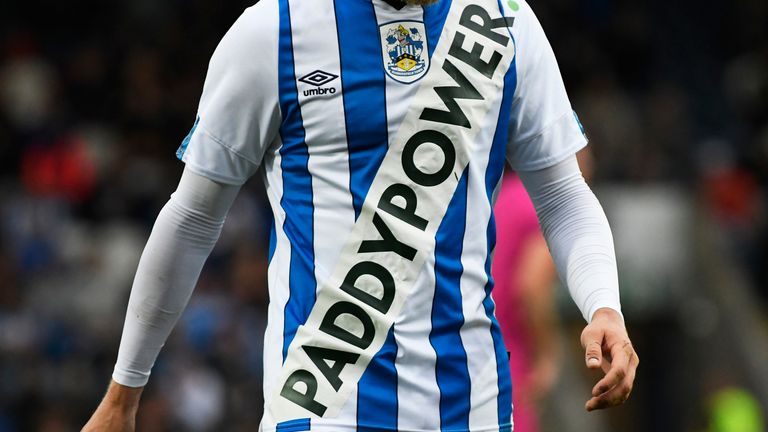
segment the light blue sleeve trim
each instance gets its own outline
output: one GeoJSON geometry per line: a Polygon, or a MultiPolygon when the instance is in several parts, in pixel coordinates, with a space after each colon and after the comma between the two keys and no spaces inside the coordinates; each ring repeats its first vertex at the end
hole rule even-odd
{"type": "Polygon", "coordinates": [[[220,183],[239,186],[245,183],[258,169],[259,164],[243,156],[214,136],[208,131],[199,116],[190,132],[177,152],[177,157],[186,164],[189,169],[195,173],[220,183]]]}
{"type": "Polygon", "coordinates": [[[564,114],[538,134],[522,143],[511,143],[510,145],[527,148],[516,148],[512,153],[509,162],[516,171],[534,171],[550,167],[559,163],[574,155],[580,150],[587,146],[588,140],[579,121],[572,111],[564,114]],[[556,149],[554,153],[544,156],[540,156],[536,153],[546,152],[545,147],[556,149]]]}
{"type": "Polygon", "coordinates": [[[185,137],[180,146],[177,150],[176,156],[179,160],[183,160],[183,156],[187,149],[192,137],[196,130],[200,120],[199,114],[196,118],[194,123],[190,131],[186,137],[185,137]]]}

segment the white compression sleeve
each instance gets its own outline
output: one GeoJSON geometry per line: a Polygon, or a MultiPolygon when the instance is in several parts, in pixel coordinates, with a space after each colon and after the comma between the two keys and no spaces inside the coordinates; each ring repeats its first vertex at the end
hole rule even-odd
{"type": "Polygon", "coordinates": [[[140,260],[130,297],[118,357],[113,376],[116,382],[131,387],[144,386],[147,382],[154,362],[173,327],[186,306],[205,262],[219,236],[228,211],[240,188],[236,186],[220,184],[185,169],[177,189],[159,214],[140,260]]]}
{"type": "Polygon", "coordinates": [[[534,171],[522,171],[518,173],[528,192],[536,210],[541,227],[561,278],[568,288],[571,296],[589,323],[596,310],[605,307],[620,311],[618,279],[613,240],[607,219],[597,199],[582,176],[575,156],[548,168],[534,171]]]}

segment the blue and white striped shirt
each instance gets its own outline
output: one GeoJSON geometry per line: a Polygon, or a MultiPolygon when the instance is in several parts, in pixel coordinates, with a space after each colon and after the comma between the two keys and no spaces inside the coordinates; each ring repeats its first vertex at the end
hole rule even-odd
{"type": "Polygon", "coordinates": [[[494,314],[490,270],[495,238],[492,204],[506,160],[518,171],[546,168],[574,154],[587,143],[572,112],[552,50],[534,14],[523,0],[442,0],[430,6],[402,6],[382,0],[263,0],[246,11],[223,39],[212,57],[194,128],[177,153],[189,169],[222,183],[241,184],[256,172],[263,176],[274,215],[269,254],[269,321],[265,339],[265,414],[261,427],[265,431],[350,431],[354,430],[445,431],[510,431],[512,407],[507,355],[494,314]]]}

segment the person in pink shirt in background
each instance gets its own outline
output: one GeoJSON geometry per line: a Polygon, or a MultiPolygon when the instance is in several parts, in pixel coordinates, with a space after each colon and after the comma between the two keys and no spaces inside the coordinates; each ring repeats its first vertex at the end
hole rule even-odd
{"type": "MultiPolygon", "coordinates": [[[[540,229],[536,212],[520,179],[514,172],[508,171],[503,178],[502,185],[494,210],[496,220],[497,240],[492,269],[495,286],[492,295],[496,305],[496,315],[502,330],[505,345],[509,351],[509,362],[513,385],[513,420],[515,432],[538,432],[540,428],[537,403],[547,395],[558,378],[561,353],[558,346],[559,322],[554,301],[554,288],[557,277],[556,269],[540,229]]],[[[577,155],[585,178],[589,179],[591,162],[589,152],[583,151],[577,155]]]]}

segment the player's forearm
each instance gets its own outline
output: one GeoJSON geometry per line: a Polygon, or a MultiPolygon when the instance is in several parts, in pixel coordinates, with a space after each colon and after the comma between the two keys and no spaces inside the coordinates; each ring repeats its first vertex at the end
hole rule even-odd
{"type": "Polygon", "coordinates": [[[127,412],[125,414],[134,415],[138,407],[140,398],[143,391],[143,387],[135,388],[122,385],[114,381],[112,381],[109,386],[102,403],[114,408],[127,412]]]}
{"type": "Polygon", "coordinates": [[[141,258],[131,293],[118,358],[113,377],[117,383],[130,387],[139,387],[146,384],[152,367],[160,350],[187,303],[206,260],[217,240],[224,222],[227,211],[239,188],[232,186],[219,185],[199,176],[185,172],[179,187],[159,215],[141,258]]]}
{"type": "Polygon", "coordinates": [[[520,173],[537,211],[541,226],[559,273],[585,318],[590,322],[596,310],[605,307],[620,311],[618,280],[613,240],[608,221],[597,199],[581,175],[575,157],[547,169],[534,172],[520,173]]]}

